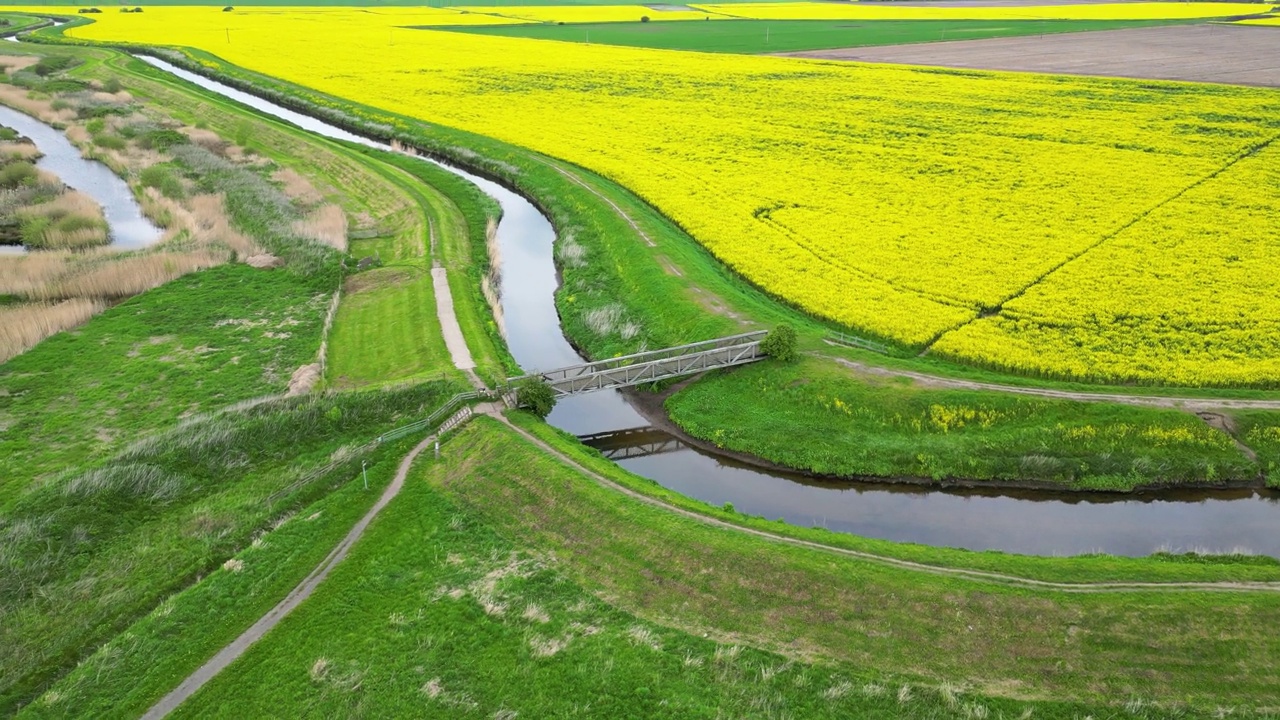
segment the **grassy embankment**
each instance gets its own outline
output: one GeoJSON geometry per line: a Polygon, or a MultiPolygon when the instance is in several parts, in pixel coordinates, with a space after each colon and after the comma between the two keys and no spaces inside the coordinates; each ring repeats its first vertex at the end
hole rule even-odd
{"type": "MultiPolygon", "coordinates": [[[[518,373],[518,367],[508,353],[502,335],[481,289],[489,270],[488,232],[502,213],[497,203],[469,183],[425,161],[394,153],[362,148],[372,167],[413,197],[420,208],[426,209],[430,224],[423,228],[423,244],[435,240],[432,255],[446,270],[455,312],[480,377],[492,385],[518,373]]],[[[403,343],[388,343],[385,333],[389,316],[393,325],[400,322],[393,317],[410,300],[382,299],[362,326],[364,337],[348,342],[349,346],[369,347],[370,351],[391,358],[403,350],[403,343]]],[[[387,381],[403,377],[384,363],[372,362],[363,365],[358,372],[387,381]]],[[[364,255],[373,254],[386,258],[389,252],[399,252],[380,241],[357,241],[354,245],[364,255]]],[[[438,324],[431,342],[440,342],[438,324]]],[[[423,265],[429,269],[431,257],[422,256],[423,265]]],[[[426,276],[426,292],[431,293],[431,277],[426,276]]],[[[362,363],[361,358],[353,358],[352,365],[362,363]]],[[[430,308],[434,312],[435,304],[432,298],[430,308]]],[[[450,362],[445,350],[444,363],[450,362]]],[[[331,374],[338,377],[336,368],[331,374]]]]}
{"type": "Polygon", "coordinates": [[[1108,30],[1174,24],[1174,21],[1029,20],[1000,21],[980,20],[842,21],[808,20],[780,21],[718,19],[712,23],[695,21],[567,24],[534,24],[503,26],[470,26],[436,27],[431,29],[499,36],[663,49],[731,53],[776,53],[826,49],[1108,30]]]}
{"type": "MultiPolygon", "coordinates": [[[[394,115],[231,66],[200,50],[187,50],[192,69],[207,72],[216,67],[222,78],[264,92],[287,106],[319,113],[342,126],[404,141],[495,177],[525,193],[552,219],[560,239],[556,254],[565,279],[556,301],[567,334],[592,357],[605,357],[789,322],[799,329],[801,349],[875,364],[988,382],[1138,394],[1184,394],[1211,397],[1276,398],[1274,391],[1120,387],[1108,388],[1011,376],[902,352],[896,357],[847,348],[833,348],[821,341],[831,327],[767,296],[732,273],[668,219],[624,189],[588,171],[486,138],[394,115]]],[[[1119,413],[1140,428],[1124,436],[1122,448],[1129,457],[1154,456],[1159,462],[1136,464],[1127,486],[1166,482],[1162,469],[1177,464],[1158,442],[1169,421],[1166,413],[1141,409],[1130,411],[1103,406],[1093,411],[1106,418],[1119,413]]],[[[1120,487],[1110,469],[1098,477],[1086,469],[1073,475],[1074,487],[1120,487]]],[[[978,442],[971,426],[946,435],[941,441],[955,446],[941,457],[961,457],[961,449],[978,442]]],[[[746,415],[770,410],[774,399],[755,394],[736,398],[746,415]]],[[[1213,450],[1230,477],[1241,478],[1241,460],[1230,450],[1213,450]]],[[[931,464],[931,476],[966,477],[967,461],[953,465],[931,464]]],[[[1072,443],[1033,454],[1071,458],[1076,451],[1072,443]]],[[[971,402],[1007,402],[976,391],[971,402]]],[[[1225,475],[1210,475],[1205,464],[1205,481],[1214,482],[1225,475]]],[[[910,466],[902,466],[894,475],[912,472],[910,466]]],[[[821,402],[815,397],[805,400],[811,406],[821,402]]],[[[1091,462],[1089,467],[1104,467],[1106,462],[1091,462]]],[[[851,372],[849,382],[861,382],[851,372]]]]}
{"type": "Polygon", "coordinates": [[[693,436],[721,447],[820,475],[922,478],[935,481],[1091,490],[1124,491],[1151,486],[1251,484],[1257,481],[1259,470],[1226,435],[1186,412],[1040,398],[969,390],[928,390],[888,379],[858,378],[824,360],[807,356],[793,364],[760,364],[716,375],[680,391],[665,401],[672,420],[693,436]]]}
{"type": "MultiPolygon", "coordinates": [[[[437,382],[394,393],[347,394],[276,401],[244,411],[212,416],[150,438],[105,461],[66,472],[15,501],[5,512],[0,570],[0,610],[7,619],[0,631],[0,707],[7,713],[27,701],[117,633],[156,608],[165,598],[207,575],[277,522],[349,482],[359,482],[361,463],[395,465],[398,448],[367,447],[368,440],[387,427],[423,415],[462,386],[437,382]]],[[[297,578],[258,578],[268,583],[259,595],[239,598],[251,605],[245,612],[264,612],[297,578]]],[[[371,502],[371,492],[351,500],[358,504],[371,502]]],[[[312,552],[303,561],[319,561],[312,552]]]]}
{"type": "MultiPolygon", "coordinates": [[[[455,211],[433,191],[407,179],[402,172],[348,144],[332,142],[264,116],[254,116],[258,128],[245,134],[242,130],[244,111],[239,105],[213,93],[204,92],[131,58],[117,55],[110,61],[117,71],[149,77],[158,89],[148,99],[182,116],[203,118],[209,127],[240,134],[247,148],[282,165],[294,167],[314,183],[326,200],[340,204],[350,221],[350,269],[363,257],[378,257],[376,266],[347,278],[330,340],[326,379],[331,387],[348,388],[383,382],[397,382],[454,373],[440,331],[429,269],[428,224],[455,211]]],[[[478,363],[493,365],[494,350],[480,347],[473,350],[478,363]]],[[[449,239],[466,230],[455,223],[441,231],[449,239]]]]}
{"type": "Polygon", "coordinates": [[[9,36],[30,28],[43,22],[41,18],[25,15],[6,13],[0,13],[0,35],[9,36]]]}
{"type": "MultiPolygon", "coordinates": [[[[1047,718],[1196,716],[1229,702],[1246,717],[1278,700],[1271,678],[1280,650],[1274,637],[1256,631],[1280,615],[1280,598],[1270,593],[1247,594],[1133,591],[1086,594],[1024,589],[910,570],[726,531],[634,500],[590,481],[492,420],[481,418],[445,445],[444,461],[420,460],[403,492],[313,598],[178,711],[179,715],[468,713],[487,717],[504,710],[530,716],[714,717],[717,709],[755,716],[915,717],[1043,717],[1047,718]]],[[[163,637],[164,619],[148,618],[31,708],[35,715],[54,714],[88,688],[121,698],[146,670],[137,653],[178,646],[180,637],[163,637]]],[[[581,450],[537,422],[523,423],[569,453],[581,450]]],[[[165,606],[171,616],[198,602],[200,586],[165,606]]],[[[582,456],[609,474],[626,475],[607,462],[582,456]]],[[[1089,566],[1091,559],[1059,560],[1061,566],[1089,566]]]]}
{"type": "MultiPolygon", "coordinates": [[[[328,298],[336,284],[339,256],[281,228],[305,219],[277,185],[279,168],[266,158],[251,170],[192,151],[166,167],[186,190],[220,193],[234,227],[284,257],[287,267],[266,272],[235,263],[195,273],[125,301],[74,332],[59,334],[0,367],[0,548],[0,615],[0,706],[6,714],[38,693],[102,642],[217,565],[277,520],[352,479],[360,460],[398,459],[398,449],[357,453],[355,448],[385,428],[428,412],[463,384],[432,383],[393,394],[275,402],[250,411],[199,421],[138,445],[133,442],[175,422],[244,400],[282,392],[292,370],[315,359],[328,298]]],[[[337,162],[298,132],[148,75],[138,62],[98,50],[80,52],[79,76],[120,80],[135,97],[179,115],[199,113],[205,136],[230,128],[245,146],[289,152],[298,170],[334,179],[354,197],[388,192],[376,182],[336,174],[337,162]]],[[[241,613],[251,621],[310,569],[357,513],[344,507],[317,542],[286,558],[296,573],[259,577],[241,613]]],[[[368,161],[352,153],[350,167],[368,161]]]]}

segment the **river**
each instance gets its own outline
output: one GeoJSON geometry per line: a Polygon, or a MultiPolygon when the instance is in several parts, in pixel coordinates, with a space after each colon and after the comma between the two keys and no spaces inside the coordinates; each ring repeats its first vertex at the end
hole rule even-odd
{"type": "MultiPolygon", "coordinates": [[[[688,447],[658,430],[640,436],[645,442],[618,451],[620,465],[673,490],[718,506],[730,502],[740,512],[865,536],[930,545],[1042,555],[1069,555],[1094,552],[1138,556],[1161,550],[1223,552],[1242,550],[1280,557],[1280,494],[1260,491],[1180,492],[1145,495],[1103,495],[956,491],[873,483],[818,483],[797,475],[757,470],[688,447]]],[[[501,302],[511,354],[526,371],[554,369],[583,361],[562,334],[553,298],[558,282],[553,259],[554,231],[550,222],[525,198],[497,183],[454,167],[435,163],[479,186],[502,206],[504,214],[497,231],[502,266],[501,302]]],[[[547,420],[562,429],[580,436],[649,426],[621,392],[606,391],[562,400],[547,420]]],[[[200,86],[321,135],[381,149],[386,146],[151,57],[143,60],[200,86]]]]}
{"type": "MultiPolygon", "coordinates": [[[[109,229],[110,247],[122,250],[140,249],[156,242],[163,232],[146,218],[127,184],[104,164],[85,159],[63,133],[30,116],[4,106],[0,106],[0,125],[11,128],[33,141],[43,155],[36,163],[37,167],[54,174],[66,185],[87,195],[102,206],[109,229]]],[[[10,253],[23,250],[10,246],[10,253]]]]}

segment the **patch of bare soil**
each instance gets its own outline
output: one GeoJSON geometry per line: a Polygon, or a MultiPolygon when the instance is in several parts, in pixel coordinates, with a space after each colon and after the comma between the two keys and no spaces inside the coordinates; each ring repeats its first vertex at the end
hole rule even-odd
{"type": "Polygon", "coordinates": [[[314,363],[299,367],[293,374],[289,382],[286,398],[309,393],[321,378],[321,368],[319,364],[314,363]]]}
{"type": "Polygon", "coordinates": [[[1223,24],[1205,24],[1042,35],[799,52],[786,55],[807,58],[998,70],[1154,79],[1280,87],[1280,41],[1274,28],[1223,24]]]}
{"type": "Polygon", "coordinates": [[[348,295],[405,284],[414,280],[421,274],[421,270],[413,268],[379,268],[350,275],[344,280],[343,292],[348,295]]]}

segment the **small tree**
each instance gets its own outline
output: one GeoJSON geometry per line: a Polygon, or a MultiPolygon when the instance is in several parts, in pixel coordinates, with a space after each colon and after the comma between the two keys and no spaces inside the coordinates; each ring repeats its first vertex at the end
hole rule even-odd
{"type": "Polygon", "coordinates": [[[519,407],[525,408],[541,418],[546,418],[552,411],[556,402],[555,394],[551,386],[539,376],[523,379],[517,387],[517,403],[519,407]]]}
{"type": "Polygon", "coordinates": [[[782,362],[791,362],[798,356],[797,347],[797,335],[795,330],[792,326],[783,324],[770,331],[761,343],[760,348],[763,353],[782,362]]]}
{"type": "Polygon", "coordinates": [[[641,16],[640,21],[640,22],[645,23],[651,22],[649,16],[645,15],[646,16],[641,16]]]}

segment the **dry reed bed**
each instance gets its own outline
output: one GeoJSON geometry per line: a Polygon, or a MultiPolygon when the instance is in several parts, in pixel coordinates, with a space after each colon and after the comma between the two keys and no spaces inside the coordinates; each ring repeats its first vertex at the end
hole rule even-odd
{"type": "Polygon", "coordinates": [[[107,307],[101,301],[78,298],[58,303],[35,303],[10,307],[0,307],[0,363],[5,362],[53,334],[79,326],[107,307]]]}

